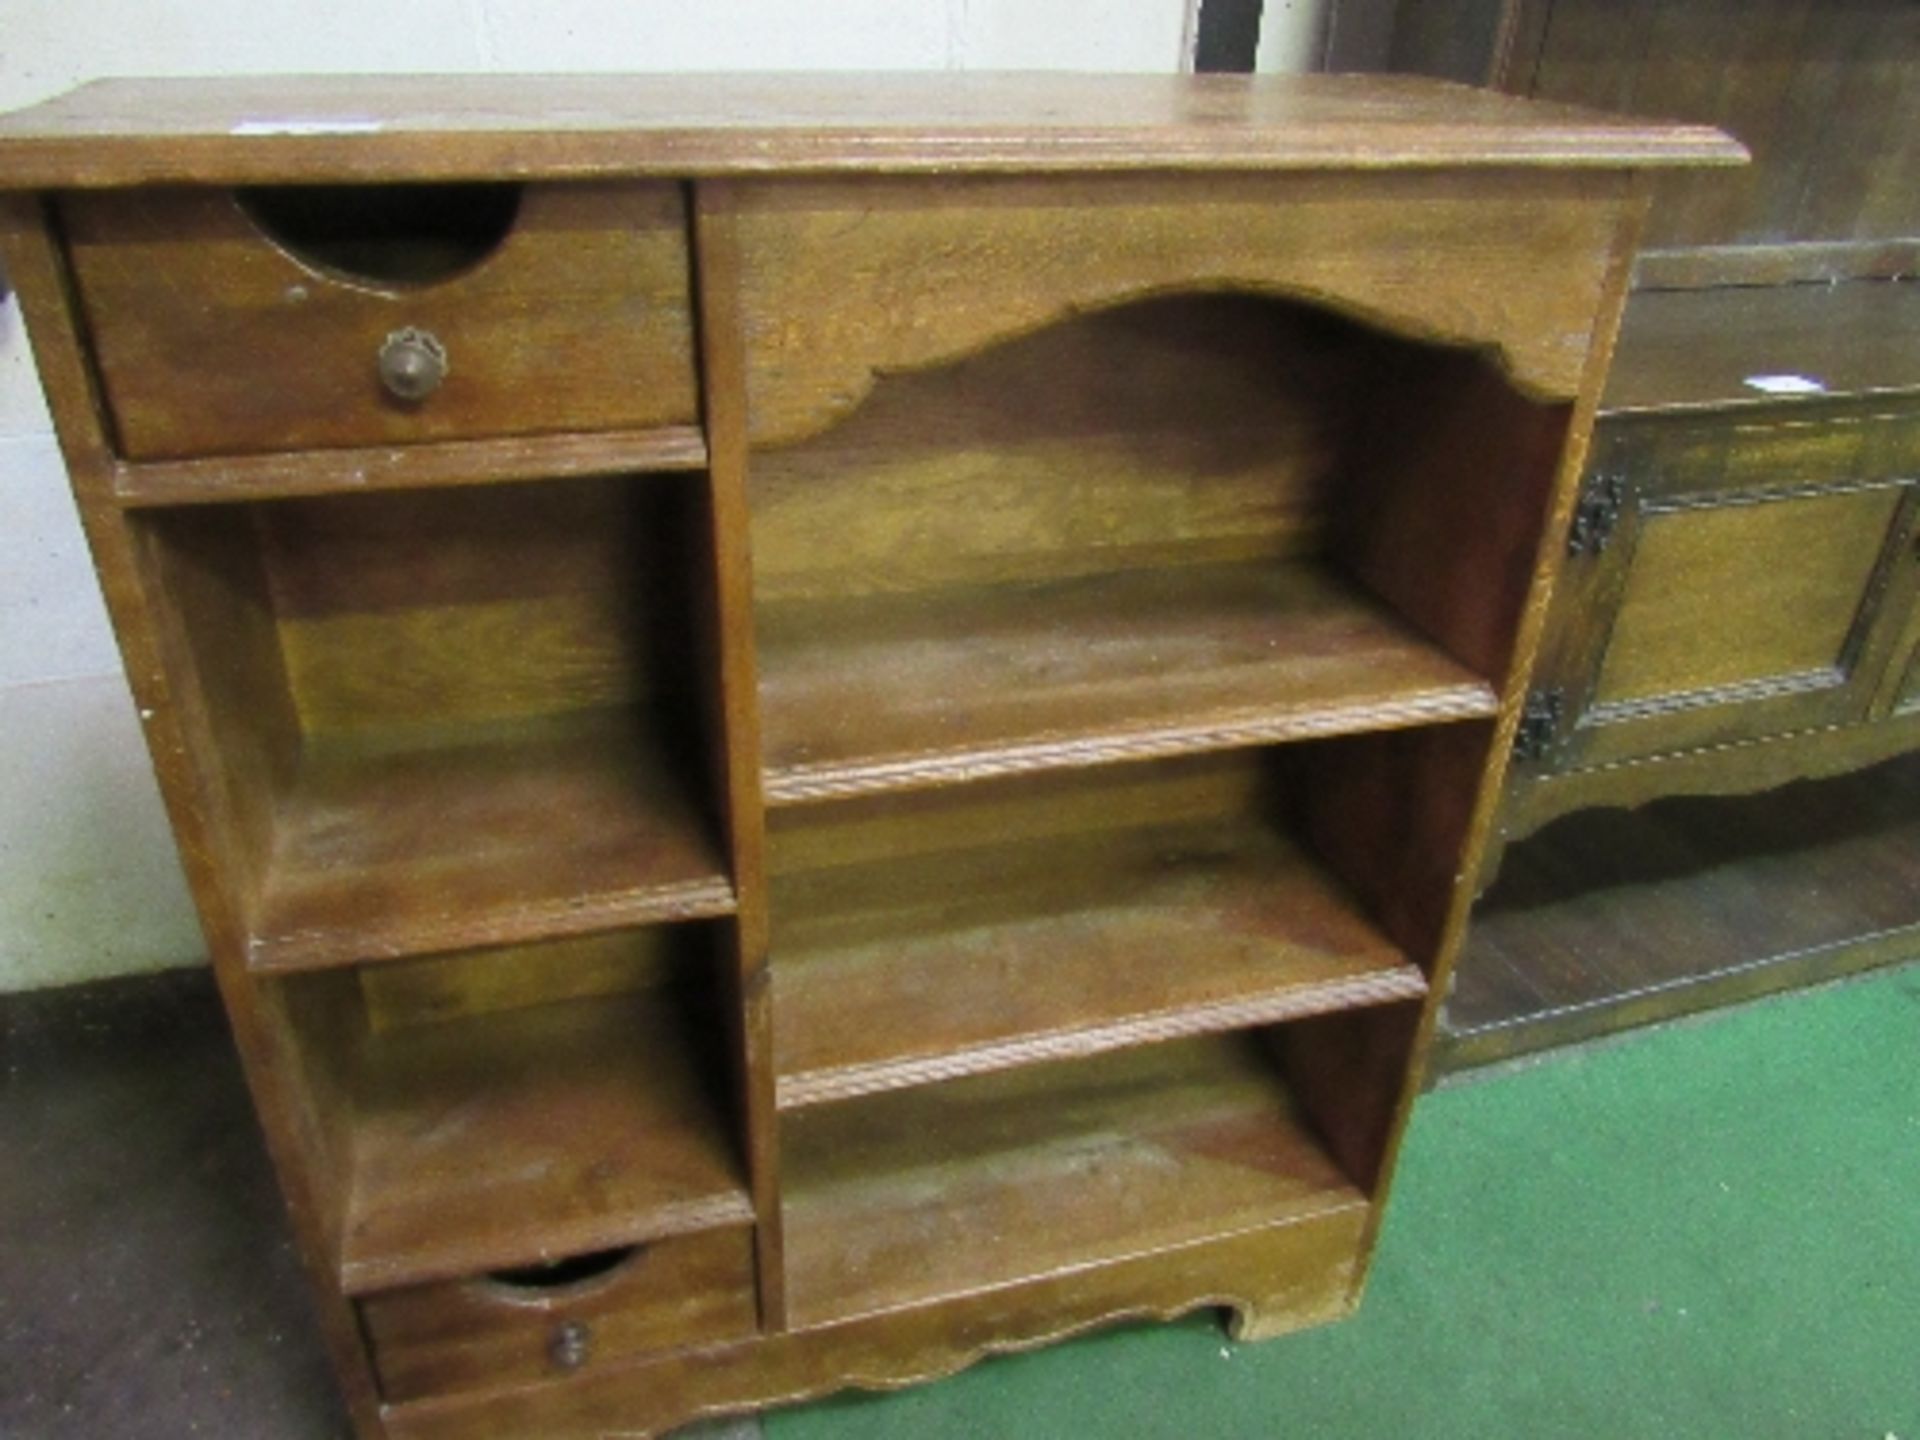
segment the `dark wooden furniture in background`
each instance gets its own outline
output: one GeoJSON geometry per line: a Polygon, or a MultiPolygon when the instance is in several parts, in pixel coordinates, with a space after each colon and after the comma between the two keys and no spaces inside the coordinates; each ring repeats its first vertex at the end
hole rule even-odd
{"type": "Polygon", "coordinates": [[[1222,1304],[1249,1338],[1336,1316],[1355,1303],[1499,784],[1644,211],[1647,167],[1739,159],[1718,132],[1555,112],[1413,82],[911,78],[894,79],[109,82],[0,123],[5,246],[228,1007],[356,1422],[370,1438],[640,1434],[704,1413],[919,1378],[1104,1321],[1222,1304]]]}
{"type": "Polygon", "coordinates": [[[1488,891],[1443,1015],[1437,1067],[1468,1065],[1920,954],[1920,863],[1909,818],[1920,814],[1920,775],[1909,762],[1846,778],[1920,744],[1920,281],[1920,122],[1920,9],[1907,0],[1762,0],[1737,6],[1690,0],[1400,0],[1391,26],[1350,25],[1374,50],[1346,57],[1548,99],[1725,126],[1754,152],[1747,170],[1660,176],[1619,347],[1600,410],[1582,498],[1484,880],[1492,882],[1505,843],[1510,872],[1488,891]],[[1748,799],[1652,803],[1665,796],[1738,794],[1748,799]],[[1631,820],[1594,809],[1648,806],[1631,820]]]}

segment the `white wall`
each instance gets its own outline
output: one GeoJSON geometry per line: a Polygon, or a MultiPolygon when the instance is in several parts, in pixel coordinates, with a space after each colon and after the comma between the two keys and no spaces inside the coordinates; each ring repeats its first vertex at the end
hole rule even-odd
{"type": "MultiPolygon", "coordinates": [[[[744,0],[194,0],[6,0],[0,31],[0,110],[34,102],[95,76],[301,72],[821,69],[1063,69],[1165,72],[1183,68],[1190,41],[1191,0],[744,0]]],[[[198,962],[202,951],[13,303],[0,308],[0,992],[198,962]]],[[[1268,0],[1261,69],[1307,69],[1325,0],[1268,0]]]]}

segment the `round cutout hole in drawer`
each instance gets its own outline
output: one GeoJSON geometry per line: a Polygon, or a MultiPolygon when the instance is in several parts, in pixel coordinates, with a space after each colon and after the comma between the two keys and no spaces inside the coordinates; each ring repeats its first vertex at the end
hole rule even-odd
{"type": "Polygon", "coordinates": [[[523,188],[518,184],[347,185],[246,187],[234,191],[237,205],[264,237],[303,266],[331,277],[384,289],[415,289],[442,283],[478,268],[500,247],[515,226],[523,188]]]}
{"type": "Polygon", "coordinates": [[[505,1297],[535,1302],[562,1296],[574,1296],[609,1281],[644,1253],[646,1246],[632,1245],[585,1253],[539,1264],[508,1268],[490,1272],[479,1282],[492,1292],[505,1297]]]}

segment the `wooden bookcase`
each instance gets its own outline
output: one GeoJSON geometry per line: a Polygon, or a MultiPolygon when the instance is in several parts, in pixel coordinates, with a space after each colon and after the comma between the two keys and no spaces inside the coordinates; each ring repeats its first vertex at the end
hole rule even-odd
{"type": "Polygon", "coordinates": [[[1513,767],[1482,880],[1489,891],[1442,1020],[1439,1067],[1469,1066],[1920,954],[1920,869],[1897,811],[1920,813],[1913,766],[1890,762],[1920,745],[1920,288],[1920,193],[1906,119],[1920,106],[1920,11],[1900,0],[1835,5],[1779,0],[1729,7],[1698,0],[1355,0],[1391,25],[1349,25],[1375,52],[1348,60],[1442,75],[1527,96],[1724,126],[1750,147],[1755,163],[1740,172],[1669,174],[1658,179],[1618,351],[1601,401],[1578,524],[1546,626],[1523,757],[1513,767]],[[1504,849],[1517,873],[1495,879],[1504,849]]]}
{"type": "Polygon", "coordinates": [[[369,1438],[631,1434],[852,1385],[896,1385],[1103,1322],[1222,1305],[1249,1339],[1339,1315],[1355,1303],[1512,736],[1643,212],[1648,167],[1739,159],[1717,132],[1623,122],[1413,83],[956,79],[719,81],[610,79],[110,83],[0,122],[4,242],[236,1034],[356,1423],[369,1438]]]}

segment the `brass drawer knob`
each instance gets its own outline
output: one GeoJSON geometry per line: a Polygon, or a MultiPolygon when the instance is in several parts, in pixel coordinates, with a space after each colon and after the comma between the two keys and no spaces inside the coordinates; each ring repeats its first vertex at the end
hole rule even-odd
{"type": "Polygon", "coordinates": [[[566,1321],[555,1327],[549,1347],[549,1356],[555,1368],[565,1371],[577,1370],[590,1359],[592,1336],[591,1327],[583,1321],[566,1321]]]}
{"type": "Polygon", "coordinates": [[[405,403],[418,403],[433,393],[445,379],[449,367],[446,347],[430,332],[410,327],[389,333],[381,347],[377,363],[382,386],[395,398],[405,403]]]}

